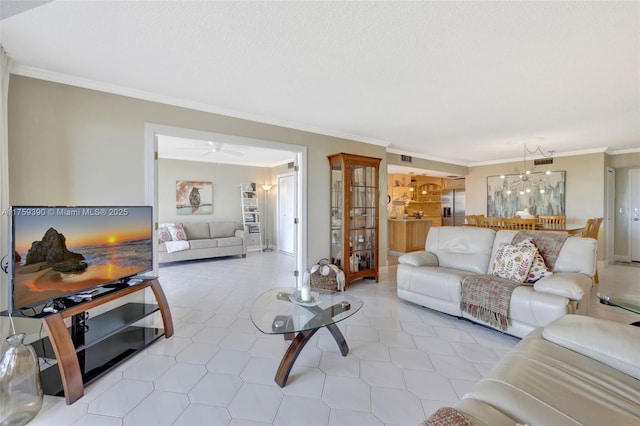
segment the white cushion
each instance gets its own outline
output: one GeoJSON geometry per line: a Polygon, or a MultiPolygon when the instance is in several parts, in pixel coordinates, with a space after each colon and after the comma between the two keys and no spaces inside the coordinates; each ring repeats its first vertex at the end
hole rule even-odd
{"type": "Polygon", "coordinates": [[[426,251],[434,253],[438,257],[439,266],[447,267],[480,274],[485,274],[487,271],[496,232],[488,228],[467,227],[459,226],[444,226],[442,227],[431,227],[427,236],[426,251]]]}
{"type": "Polygon", "coordinates": [[[545,327],[542,334],[544,339],[603,363],[624,373],[640,379],[640,327],[579,315],[568,315],[553,322],[545,327]]]}
{"type": "Polygon", "coordinates": [[[205,222],[194,222],[190,223],[183,223],[183,227],[188,240],[206,239],[210,239],[209,224],[205,222]]]}
{"type": "Polygon", "coordinates": [[[574,273],[555,273],[557,274],[538,280],[533,284],[536,291],[562,296],[574,300],[581,300],[586,292],[591,288],[591,279],[585,275],[574,273]]]}
{"type": "Polygon", "coordinates": [[[438,258],[433,253],[421,251],[419,252],[413,252],[402,255],[398,258],[398,263],[402,264],[406,264],[417,267],[422,266],[438,266],[438,258]]]}
{"type": "Polygon", "coordinates": [[[234,222],[226,221],[221,222],[210,222],[210,234],[211,238],[218,238],[231,237],[235,236],[235,231],[239,228],[238,223],[234,222]]]}

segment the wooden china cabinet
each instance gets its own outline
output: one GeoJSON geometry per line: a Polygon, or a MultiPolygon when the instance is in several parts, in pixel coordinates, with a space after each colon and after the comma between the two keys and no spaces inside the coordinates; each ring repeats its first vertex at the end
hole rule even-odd
{"type": "Polygon", "coordinates": [[[331,199],[330,203],[331,211],[331,262],[338,266],[344,271],[346,284],[358,278],[373,278],[378,283],[379,219],[379,166],[382,159],[343,153],[328,156],[330,165],[331,183],[331,199]]]}

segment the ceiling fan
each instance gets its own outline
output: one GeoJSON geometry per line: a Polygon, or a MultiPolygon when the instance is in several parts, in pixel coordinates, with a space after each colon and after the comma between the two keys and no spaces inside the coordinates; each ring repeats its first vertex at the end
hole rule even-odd
{"type": "Polygon", "coordinates": [[[181,147],[177,149],[184,150],[191,150],[204,151],[204,155],[209,155],[217,153],[221,153],[239,156],[243,156],[244,152],[230,148],[225,147],[224,144],[210,141],[207,141],[203,146],[197,147],[181,147]]]}

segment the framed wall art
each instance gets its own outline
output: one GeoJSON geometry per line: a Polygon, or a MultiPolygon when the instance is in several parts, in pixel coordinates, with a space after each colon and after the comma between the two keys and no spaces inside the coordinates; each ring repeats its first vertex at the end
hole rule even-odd
{"type": "Polygon", "coordinates": [[[517,211],[523,211],[526,207],[532,215],[565,215],[565,170],[546,173],[532,173],[523,180],[519,175],[487,176],[487,217],[514,217],[517,211]]]}
{"type": "Polygon", "coordinates": [[[179,180],[176,183],[176,211],[177,215],[204,215],[213,214],[213,193],[212,182],[179,180]]]}

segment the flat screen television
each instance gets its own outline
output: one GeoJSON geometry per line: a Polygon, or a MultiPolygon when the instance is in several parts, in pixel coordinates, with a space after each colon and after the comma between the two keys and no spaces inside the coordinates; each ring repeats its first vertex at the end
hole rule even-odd
{"type": "Polygon", "coordinates": [[[9,216],[10,228],[10,252],[13,261],[9,262],[10,279],[9,292],[9,313],[43,305],[108,284],[123,282],[128,278],[153,270],[153,227],[152,206],[108,206],[66,207],[12,206],[9,216]]]}

